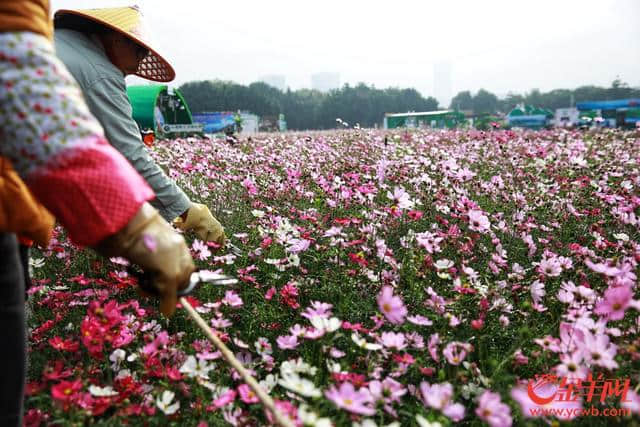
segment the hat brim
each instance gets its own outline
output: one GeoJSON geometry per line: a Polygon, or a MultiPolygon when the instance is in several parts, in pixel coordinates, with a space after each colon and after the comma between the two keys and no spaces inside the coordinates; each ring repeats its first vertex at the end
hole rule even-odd
{"type": "Polygon", "coordinates": [[[69,16],[69,15],[92,21],[121,34],[149,51],[146,57],[139,63],[137,71],[133,74],[142,78],[159,82],[171,82],[175,77],[175,71],[168,61],[161,55],[156,50],[143,40],[111,23],[80,11],[64,9],[61,9],[55,12],[54,18],[69,16]]]}

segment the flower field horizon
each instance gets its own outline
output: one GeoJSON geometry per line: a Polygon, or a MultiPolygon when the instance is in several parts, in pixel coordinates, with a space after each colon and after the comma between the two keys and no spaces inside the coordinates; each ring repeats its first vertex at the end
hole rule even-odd
{"type": "MultiPolygon", "coordinates": [[[[297,426],[329,426],[564,425],[640,425],[640,295],[636,273],[640,255],[640,132],[609,130],[586,132],[560,129],[539,131],[395,130],[352,129],[243,136],[236,146],[217,140],[191,138],[157,141],[150,154],[194,201],[207,204],[223,225],[237,252],[185,236],[198,268],[238,277],[239,284],[231,287],[201,285],[189,298],[190,302],[297,426]]],[[[169,321],[162,317],[154,300],[139,297],[125,259],[107,259],[73,245],[59,227],[48,249],[31,252],[34,284],[29,297],[29,361],[25,403],[25,425],[261,426],[272,422],[255,396],[180,307],[169,321]]]]}

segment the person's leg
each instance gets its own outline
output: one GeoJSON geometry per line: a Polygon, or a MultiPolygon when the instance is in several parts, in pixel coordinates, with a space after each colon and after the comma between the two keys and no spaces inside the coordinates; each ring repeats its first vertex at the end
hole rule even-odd
{"type": "Polygon", "coordinates": [[[24,280],[24,284],[25,300],[29,298],[27,292],[30,289],[32,284],[31,279],[29,272],[29,257],[30,247],[23,244],[19,244],[19,252],[22,268],[24,280]]]}
{"type": "Polygon", "coordinates": [[[14,234],[0,233],[0,297],[0,325],[2,325],[2,338],[3,348],[0,352],[0,426],[22,426],[23,399],[25,376],[26,340],[26,330],[24,310],[25,305],[24,296],[24,278],[18,248],[17,240],[14,234]]]}

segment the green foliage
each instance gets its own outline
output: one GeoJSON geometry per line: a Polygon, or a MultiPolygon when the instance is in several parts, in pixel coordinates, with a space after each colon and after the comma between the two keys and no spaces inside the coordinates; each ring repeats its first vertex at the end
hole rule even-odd
{"type": "Polygon", "coordinates": [[[425,98],[415,89],[404,89],[394,88],[380,89],[361,83],[353,87],[347,84],[343,88],[324,93],[315,90],[303,89],[283,92],[262,82],[256,82],[247,86],[217,80],[192,82],[183,85],[179,88],[193,112],[248,110],[260,116],[274,116],[281,113],[285,115],[289,129],[296,130],[319,129],[330,129],[336,127],[336,117],[352,125],[358,124],[362,127],[373,127],[381,122],[386,112],[431,111],[438,109],[438,101],[431,97],[425,98]]]}

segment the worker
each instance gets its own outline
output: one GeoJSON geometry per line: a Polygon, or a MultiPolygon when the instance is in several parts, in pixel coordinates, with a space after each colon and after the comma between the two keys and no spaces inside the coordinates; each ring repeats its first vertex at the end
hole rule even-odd
{"type": "Polygon", "coordinates": [[[0,200],[0,313],[3,349],[0,355],[0,426],[22,426],[26,352],[26,335],[23,268],[20,261],[16,233],[45,246],[51,236],[55,215],[76,244],[92,247],[107,256],[123,256],[155,276],[154,286],[160,297],[160,310],[170,316],[175,310],[178,290],[187,286],[195,267],[184,239],[158,213],[148,202],[154,195],[153,191],[125,158],[107,142],[100,124],[89,112],[78,86],[54,53],[48,0],[17,0],[0,3],[0,200]]]}
{"type": "Polygon", "coordinates": [[[126,93],[125,76],[134,75],[154,81],[167,82],[173,80],[175,73],[170,64],[152,47],[144,23],[143,16],[137,6],[82,10],[58,10],[54,16],[54,37],[57,54],[78,82],[91,112],[103,126],[108,141],[123,154],[154,190],[156,197],[151,203],[167,221],[173,221],[176,226],[185,231],[192,230],[199,239],[224,245],[225,237],[223,228],[206,205],[192,202],[187,196],[163,171],[154,161],[144,147],[138,127],[132,116],[132,107],[126,93]]]}

